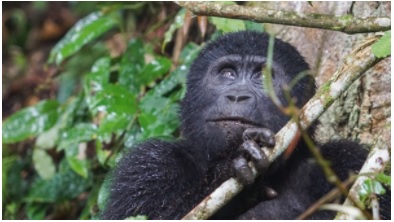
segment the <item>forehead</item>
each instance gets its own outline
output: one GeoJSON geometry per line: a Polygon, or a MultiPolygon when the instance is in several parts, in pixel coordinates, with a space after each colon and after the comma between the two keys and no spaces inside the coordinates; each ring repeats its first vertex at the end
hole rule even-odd
{"type": "Polygon", "coordinates": [[[258,64],[262,64],[266,63],[266,57],[255,55],[248,55],[230,54],[232,55],[228,55],[217,58],[212,64],[214,66],[219,66],[223,64],[229,64],[235,66],[242,66],[243,64],[248,65],[258,64]]]}

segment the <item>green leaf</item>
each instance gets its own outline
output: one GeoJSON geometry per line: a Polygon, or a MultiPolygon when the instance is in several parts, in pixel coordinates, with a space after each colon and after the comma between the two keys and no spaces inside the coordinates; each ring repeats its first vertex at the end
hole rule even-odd
{"type": "Polygon", "coordinates": [[[170,136],[179,126],[179,121],[177,113],[179,113],[179,105],[173,102],[167,98],[152,96],[145,96],[141,101],[140,105],[141,113],[138,117],[138,120],[142,128],[144,138],[154,137],[161,136],[170,136]]]}
{"type": "MultiPolygon", "coordinates": [[[[12,165],[14,164],[18,157],[16,155],[6,156],[3,153],[2,157],[2,187],[3,197],[2,195],[3,201],[10,195],[9,189],[8,191],[7,189],[8,173],[12,165]]],[[[3,151],[4,153],[4,151],[5,147],[3,145],[3,151]]],[[[16,173],[17,172],[12,172],[12,174],[16,173]]]]}
{"type": "Polygon", "coordinates": [[[189,68],[191,64],[197,56],[199,51],[200,51],[201,47],[196,45],[197,44],[189,43],[190,44],[186,45],[182,51],[180,56],[182,65],[180,65],[166,78],[159,83],[147,93],[147,96],[162,96],[167,93],[174,89],[174,88],[182,83],[183,87],[186,81],[186,76],[189,68]]]}
{"type": "Polygon", "coordinates": [[[96,93],[98,91],[102,90],[103,86],[109,83],[110,73],[111,64],[111,60],[110,57],[105,57],[98,59],[94,64],[91,69],[91,73],[85,76],[84,83],[86,94],[89,95],[96,93]]]}
{"type": "Polygon", "coordinates": [[[137,107],[137,103],[136,96],[120,85],[115,85],[109,84],[104,87],[102,91],[98,92],[92,99],[91,105],[92,113],[96,115],[100,114],[100,120],[98,132],[98,138],[102,141],[108,141],[113,133],[119,132],[125,130],[127,126],[133,118],[134,114],[136,113],[137,107]]]}
{"type": "Polygon", "coordinates": [[[60,103],[64,104],[70,96],[74,95],[76,90],[80,91],[79,90],[80,84],[79,84],[81,77],[82,77],[91,70],[92,67],[97,60],[102,57],[109,54],[109,51],[104,41],[100,41],[95,43],[88,47],[85,47],[76,54],[68,59],[66,63],[62,67],[63,72],[60,73],[58,78],[59,82],[58,81],[57,99],[60,103]]]}
{"type": "MultiPolygon", "coordinates": [[[[62,105],[62,112],[58,122],[59,132],[62,132],[67,129],[74,126],[76,119],[85,119],[88,115],[85,110],[87,109],[87,104],[86,104],[84,91],[80,91],[76,97],[74,97],[70,98],[67,102],[62,105]]],[[[62,136],[59,133],[58,137],[62,136]]]]}
{"type": "Polygon", "coordinates": [[[363,202],[369,197],[371,193],[373,193],[381,195],[385,193],[386,192],[384,188],[380,182],[368,178],[368,179],[365,180],[361,186],[359,193],[360,197],[363,202]]]}
{"type": "Polygon", "coordinates": [[[110,153],[110,151],[109,150],[105,150],[101,141],[97,140],[96,141],[95,147],[96,149],[96,156],[99,163],[104,166],[105,161],[110,153]]]}
{"type": "Polygon", "coordinates": [[[168,59],[164,57],[158,57],[153,60],[146,65],[138,76],[138,80],[137,80],[140,84],[141,85],[146,85],[157,79],[161,77],[168,72],[171,66],[171,60],[168,59]]]}
{"type": "Polygon", "coordinates": [[[48,180],[38,179],[34,182],[30,188],[29,193],[26,197],[24,201],[31,202],[49,202],[53,203],[72,199],[76,197],[86,190],[93,183],[90,176],[89,179],[85,179],[79,175],[75,173],[67,163],[67,161],[62,161],[59,167],[59,173],[55,174],[52,178],[48,180]]]}
{"type": "Polygon", "coordinates": [[[185,8],[181,8],[178,12],[173,23],[171,24],[169,28],[164,35],[164,40],[162,46],[162,50],[164,53],[164,50],[168,42],[169,43],[171,41],[173,34],[177,29],[183,26],[184,22],[185,12],[186,12],[185,8]]]}
{"type": "Polygon", "coordinates": [[[242,30],[246,30],[246,28],[245,23],[241,20],[224,18],[216,17],[211,17],[209,18],[211,22],[211,23],[215,25],[218,30],[220,30],[225,33],[232,32],[240,31],[242,30]]]}
{"type": "Polygon", "coordinates": [[[26,213],[29,220],[44,220],[45,218],[46,212],[48,209],[48,205],[46,204],[28,203],[26,206],[26,213]]]}
{"type": "Polygon", "coordinates": [[[4,121],[2,130],[3,130],[2,138],[4,143],[11,143],[21,141],[30,137],[35,136],[47,130],[53,126],[57,122],[59,111],[58,113],[59,102],[52,100],[46,100],[39,103],[34,106],[23,109],[14,114],[4,121]]]}
{"type": "Polygon", "coordinates": [[[391,30],[387,31],[384,34],[377,42],[372,45],[372,51],[375,56],[379,58],[383,58],[387,57],[391,55],[391,30]]]}
{"type": "Polygon", "coordinates": [[[245,21],[247,20],[243,21],[247,30],[252,30],[260,32],[263,32],[264,31],[264,27],[262,23],[258,23],[250,21],[245,21]]]}
{"type": "Polygon", "coordinates": [[[56,45],[51,51],[49,58],[48,63],[52,63],[54,62],[58,65],[67,58],[80,50],[81,48],[112,28],[118,23],[118,19],[119,15],[116,13],[105,14],[102,12],[93,12],[87,16],[76,23],[68,32],[63,39],[59,41],[56,45]]]}
{"type": "Polygon", "coordinates": [[[84,83],[83,81],[85,95],[86,97],[86,101],[90,109],[92,109],[91,105],[91,101],[97,92],[102,91],[105,86],[109,84],[110,73],[111,63],[111,59],[108,57],[105,57],[98,59],[94,64],[91,69],[91,73],[87,74],[84,78],[84,83]]]}
{"type": "Polygon", "coordinates": [[[53,161],[50,155],[48,154],[43,150],[36,148],[33,151],[33,163],[36,170],[40,177],[44,179],[48,179],[53,177],[55,173],[56,169],[53,161]]]}
{"type": "Polygon", "coordinates": [[[380,173],[376,175],[375,178],[378,181],[382,183],[386,184],[386,185],[391,187],[391,176],[385,175],[384,173],[380,173]]]}
{"type": "Polygon", "coordinates": [[[70,147],[77,147],[79,143],[93,140],[96,136],[97,127],[93,124],[84,123],[80,123],[68,129],[64,132],[62,134],[59,141],[58,150],[64,150],[69,148],[70,147]]]}
{"type": "Polygon", "coordinates": [[[110,185],[111,185],[110,181],[112,180],[108,179],[112,176],[110,172],[109,174],[107,174],[106,178],[102,184],[100,188],[99,193],[97,199],[97,204],[100,210],[104,210],[105,206],[105,204],[109,196],[110,185]]]}
{"type": "Polygon", "coordinates": [[[137,76],[143,68],[145,64],[144,56],[145,52],[144,48],[143,43],[140,39],[132,39],[129,43],[125,53],[123,55],[121,60],[120,65],[119,77],[118,82],[122,85],[131,90],[131,92],[138,93],[140,89],[136,81],[137,76]]]}
{"type": "Polygon", "coordinates": [[[48,149],[54,147],[55,147],[57,140],[58,140],[59,128],[58,124],[53,127],[49,129],[49,130],[42,133],[38,136],[36,140],[35,147],[42,149],[48,149]]]}
{"type": "Polygon", "coordinates": [[[89,168],[89,163],[87,160],[83,160],[76,158],[78,157],[72,156],[67,156],[67,161],[70,166],[74,172],[75,172],[84,178],[88,178],[89,168]]]}
{"type": "Polygon", "coordinates": [[[90,166],[88,161],[85,159],[81,159],[81,156],[84,156],[86,152],[81,143],[84,142],[90,141],[96,138],[96,134],[97,128],[94,124],[80,123],[62,133],[59,144],[58,150],[65,150],[66,156],[67,161],[73,171],[85,178],[87,178],[90,166]]]}

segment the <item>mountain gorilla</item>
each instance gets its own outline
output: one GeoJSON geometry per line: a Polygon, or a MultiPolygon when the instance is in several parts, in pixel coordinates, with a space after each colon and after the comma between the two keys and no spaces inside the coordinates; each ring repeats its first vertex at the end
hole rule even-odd
{"type": "MultiPolygon", "coordinates": [[[[258,148],[263,145],[271,147],[275,145],[274,136],[288,121],[289,117],[281,113],[263,91],[262,78],[262,68],[267,60],[268,35],[263,33],[244,31],[225,35],[206,45],[192,65],[187,78],[187,91],[181,106],[181,129],[183,138],[174,142],[152,140],[142,143],[130,151],[118,164],[113,173],[113,179],[109,197],[102,215],[102,219],[124,219],[130,216],[147,215],[149,219],[180,219],[223,182],[231,177],[237,177],[247,187],[237,197],[213,217],[220,219],[232,218],[249,219],[294,219],[334,187],[328,183],[319,166],[314,161],[302,139],[288,159],[281,157],[267,169],[265,154],[258,148]],[[248,160],[253,161],[259,170],[266,172],[255,181],[249,176],[250,170],[247,165],[248,160]]],[[[282,104],[286,104],[282,89],[283,84],[287,84],[301,72],[308,70],[308,65],[296,49],[289,44],[276,39],[274,46],[272,72],[274,89],[282,104]]],[[[354,172],[360,169],[367,155],[367,151],[354,142],[338,141],[319,146],[324,157],[332,163],[332,167],[342,180],[346,179],[350,171],[354,172]]],[[[301,108],[315,93],[314,79],[309,75],[299,81],[292,90],[292,96],[296,98],[296,105],[301,108]]],[[[326,211],[318,211],[309,219],[324,219],[331,218],[336,214],[326,211]]]]}

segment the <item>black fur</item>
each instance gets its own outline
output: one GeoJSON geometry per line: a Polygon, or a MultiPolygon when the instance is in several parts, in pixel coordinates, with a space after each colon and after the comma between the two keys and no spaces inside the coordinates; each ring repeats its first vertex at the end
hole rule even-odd
{"type": "MultiPolygon", "coordinates": [[[[276,133],[288,122],[289,118],[281,113],[263,92],[259,73],[267,55],[268,35],[251,31],[227,34],[208,44],[201,52],[191,67],[187,79],[187,93],[182,103],[181,116],[183,138],[175,142],[168,142],[157,140],[148,141],[137,146],[122,159],[115,169],[109,198],[102,216],[103,219],[123,219],[130,216],[147,215],[149,219],[180,219],[204,198],[229,177],[235,176],[232,160],[239,155],[238,149],[242,143],[242,133],[246,128],[255,127],[266,128],[276,133]]],[[[293,219],[303,212],[318,199],[329,191],[333,187],[326,180],[319,166],[315,165],[302,139],[288,160],[281,158],[252,186],[248,187],[230,203],[212,218],[271,219],[293,219]],[[259,188],[269,186],[278,192],[278,196],[271,200],[259,194],[259,188]]],[[[273,56],[273,81],[276,93],[283,103],[286,104],[281,86],[285,83],[289,83],[297,74],[308,69],[308,65],[296,49],[286,43],[276,39],[273,56]]],[[[337,141],[320,146],[324,157],[332,162],[334,169],[343,181],[350,171],[360,170],[368,152],[354,142],[337,141]]],[[[297,106],[302,107],[315,93],[314,78],[307,76],[297,83],[291,94],[297,98],[297,106]]],[[[333,216],[332,212],[319,211],[311,219],[327,219],[333,216]]]]}

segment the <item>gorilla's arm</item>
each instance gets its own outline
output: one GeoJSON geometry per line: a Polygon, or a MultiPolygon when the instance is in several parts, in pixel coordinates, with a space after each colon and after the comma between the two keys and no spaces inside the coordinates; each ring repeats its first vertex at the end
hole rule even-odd
{"type": "Polygon", "coordinates": [[[205,177],[205,161],[201,155],[186,146],[180,142],[174,143],[154,140],[146,142],[137,147],[130,152],[126,154],[118,164],[113,174],[113,179],[110,192],[110,196],[106,204],[105,210],[102,215],[102,219],[124,219],[129,216],[146,215],[150,219],[178,219],[187,213],[198,200],[205,177]]]}
{"type": "MultiPolygon", "coordinates": [[[[271,200],[261,202],[257,205],[238,218],[241,219],[294,219],[307,209],[321,197],[331,190],[333,187],[326,179],[319,165],[311,158],[299,158],[304,155],[295,153],[286,163],[286,166],[280,169],[271,176],[263,179],[269,181],[273,187],[278,192],[279,196],[271,200]],[[275,184],[280,184],[280,186],[275,187],[275,184]]],[[[367,150],[358,144],[350,141],[332,141],[321,146],[321,152],[325,159],[329,161],[335,172],[342,181],[346,179],[351,171],[358,171],[362,166],[368,154],[367,150]]],[[[318,211],[310,219],[323,219],[332,218],[336,212],[322,211],[318,211]]]]}

